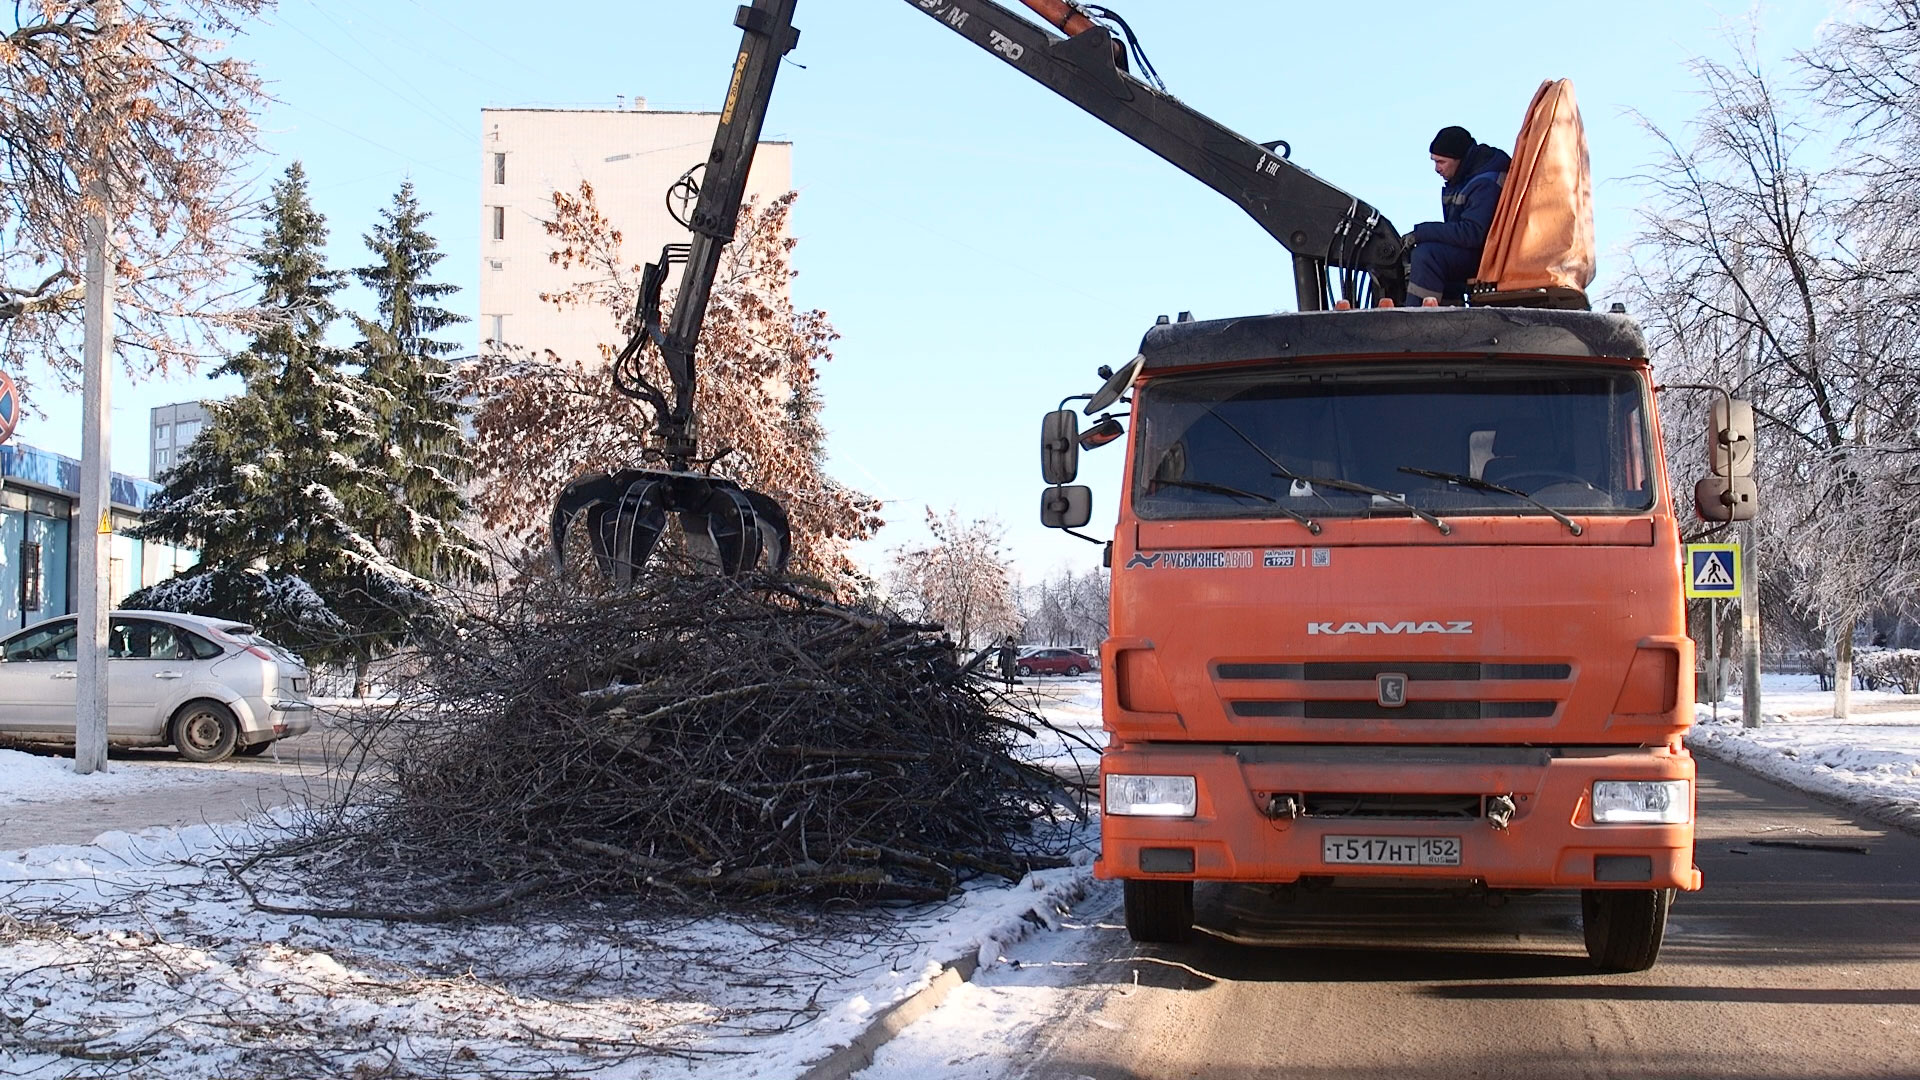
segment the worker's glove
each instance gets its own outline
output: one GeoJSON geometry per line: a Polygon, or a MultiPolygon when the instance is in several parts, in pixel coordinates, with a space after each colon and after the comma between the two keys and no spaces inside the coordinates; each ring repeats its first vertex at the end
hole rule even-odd
{"type": "Polygon", "coordinates": [[[1414,233],[1410,232],[1401,237],[1401,243],[1400,254],[1403,259],[1410,256],[1412,251],[1418,242],[1414,233]]]}

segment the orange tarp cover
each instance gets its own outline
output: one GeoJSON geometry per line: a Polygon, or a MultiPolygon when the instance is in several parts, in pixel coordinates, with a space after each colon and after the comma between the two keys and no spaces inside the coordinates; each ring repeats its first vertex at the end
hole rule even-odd
{"type": "Polygon", "coordinates": [[[1483,251],[1477,280],[1501,291],[1559,287],[1584,291],[1594,276],[1595,251],[1590,172],[1584,129],[1570,80],[1544,81],[1532,101],[1516,142],[1511,165],[1483,251]]]}

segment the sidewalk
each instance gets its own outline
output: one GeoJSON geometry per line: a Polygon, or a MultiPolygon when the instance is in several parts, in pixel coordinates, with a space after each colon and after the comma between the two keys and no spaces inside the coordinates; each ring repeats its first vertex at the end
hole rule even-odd
{"type": "Polygon", "coordinates": [[[1920,832],[1920,697],[1882,692],[1854,691],[1848,720],[1835,718],[1833,692],[1819,690],[1813,676],[1767,676],[1762,683],[1762,726],[1749,730],[1742,726],[1742,700],[1736,694],[1720,704],[1716,723],[1711,705],[1697,705],[1697,722],[1687,741],[1693,752],[1729,763],[1811,793],[1832,799],[1882,822],[1920,832]]]}

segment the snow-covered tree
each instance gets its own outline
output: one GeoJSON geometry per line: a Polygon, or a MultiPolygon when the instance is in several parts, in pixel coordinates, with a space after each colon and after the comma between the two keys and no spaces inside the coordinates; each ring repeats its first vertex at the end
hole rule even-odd
{"type": "Polygon", "coordinates": [[[338,315],[331,296],[344,284],[339,273],[324,266],[325,221],[308,200],[304,170],[296,162],[273,187],[265,237],[253,258],[261,299],[248,316],[253,332],[248,347],[228,358],[219,371],[241,376],[245,389],[237,399],[210,403],[211,423],[170,472],[137,535],[199,549],[201,562],[186,574],[136,593],[128,604],[239,618],[318,660],[364,664],[406,638],[416,621],[435,612],[433,586],[389,560],[360,527],[382,500],[385,477],[363,465],[365,447],[378,433],[364,383],[342,368],[352,352],[325,344],[326,331],[338,315]]]}
{"type": "Polygon", "coordinates": [[[954,509],[939,515],[928,509],[926,523],[932,538],[924,544],[893,549],[887,583],[892,604],[908,616],[944,625],[962,649],[975,649],[1018,630],[1022,622],[1017,609],[1015,584],[1010,555],[1004,544],[1004,526],[992,519],[962,520],[954,509]]]}
{"type": "Polygon", "coordinates": [[[1078,573],[1066,567],[1025,590],[1021,593],[1022,641],[1034,644],[1096,647],[1107,637],[1109,622],[1110,576],[1105,568],[1095,567],[1078,573]]]}
{"type": "Polygon", "coordinates": [[[363,529],[384,555],[409,572],[437,581],[483,574],[485,561],[458,523],[469,513],[463,485],[473,476],[472,449],[462,429],[464,409],[454,391],[447,357],[458,349],[455,343],[434,339],[433,334],[466,319],[437,305],[459,287],[431,280],[434,266],[445,257],[423,227],[429,214],[420,208],[411,181],[406,181],[364,240],[377,261],[353,273],[377,298],[377,319],[354,318],[364,338],[359,346],[374,434],[364,448],[364,465],[383,480],[363,529]]]}
{"type": "MultiPolygon", "coordinates": [[[[1765,567],[1796,605],[1827,631],[1842,686],[1846,681],[1856,624],[1884,604],[1910,601],[1920,553],[1909,538],[1916,516],[1914,404],[1919,390],[1910,317],[1887,277],[1866,271],[1865,253],[1884,251],[1893,238],[1859,211],[1857,175],[1846,166],[1845,154],[1806,113],[1812,104],[1783,94],[1749,50],[1730,65],[1696,62],[1705,103],[1684,139],[1650,126],[1664,152],[1647,176],[1652,193],[1635,251],[1640,318],[1649,332],[1662,382],[1701,382],[1724,386],[1753,401],[1760,421],[1757,479],[1763,496],[1759,529],[1765,567]]],[[[1666,399],[1677,491],[1685,491],[1704,468],[1698,432],[1707,397],[1696,400],[1666,399]]]]}
{"type": "MultiPolygon", "coordinates": [[[[790,298],[792,238],[786,228],[795,195],[791,192],[760,208],[750,199],[741,212],[735,238],[723,255],[696,351],[696,407],[703,453],[720,455],[712,471],[772,496],[788,510],[794,534],[793,568],[844,589],[857,588],[860,574],[847,555],[848,544],[870,536],[879,526],[878,502],[827,475],[817,380],[837,335],[823,311],[795,311],[790,298]]],[[[586,358],[514,349],[482,356],[463,381],[475,400],[476,456],[485,469],[475,502],[487,526],[510,531],[531,546],[544,548],[553,499],[579,474],[636,467],[646,462],[654,419],[645,403],[616,392],[609,361],[625,338],[586,358]]],[[[631,334],[641,268],[624,253],[621,233],[597,207],[591,187],[583,182],[577,194],[554,193],[554,217],[545,227],[556,245],[551,260],[576,275],[577,287],[542,298],[564,310],[593,305],[614,312],[623,335],[631,334]]],[[[647,348],[643,355],[644,374],[661,387],[669,384],[657,351],[647,348]]]]}

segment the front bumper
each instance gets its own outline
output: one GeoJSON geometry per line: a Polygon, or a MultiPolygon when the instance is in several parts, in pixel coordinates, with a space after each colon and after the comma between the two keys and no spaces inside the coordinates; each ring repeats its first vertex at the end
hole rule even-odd
{"type": "Polygon", "coordinates": [[[1102,878],[1291,882],[1307,877],[1430,879],[1436,884],[1471,880],[1490,888],[1700,888],[1701,876],[1693,864],[1693,825],[1596,825],[1587,807],[1594,780],[1694,780],[1694,762],[1683,748],[1518,748],[1256,745],[1188,745],[1157,743],[1110,749],[1102,758],[1103,773],[1193,775],[1198,787],[1198,809],[1194,818],[1102,816],[1101,850],[1094,872],[1102,878]],[[1268,811],[1275,796],[1300,793],[1373,793],[1383,795],[1512,795],[1516,808],[1504,829],[1484,817],[1452,818],[1320,816],[1275,817],[1268,811]],[[1459,838],[1458,866],[1362,865],[1324,862],[1322,840],[1327,836],[1459,838]]]}

